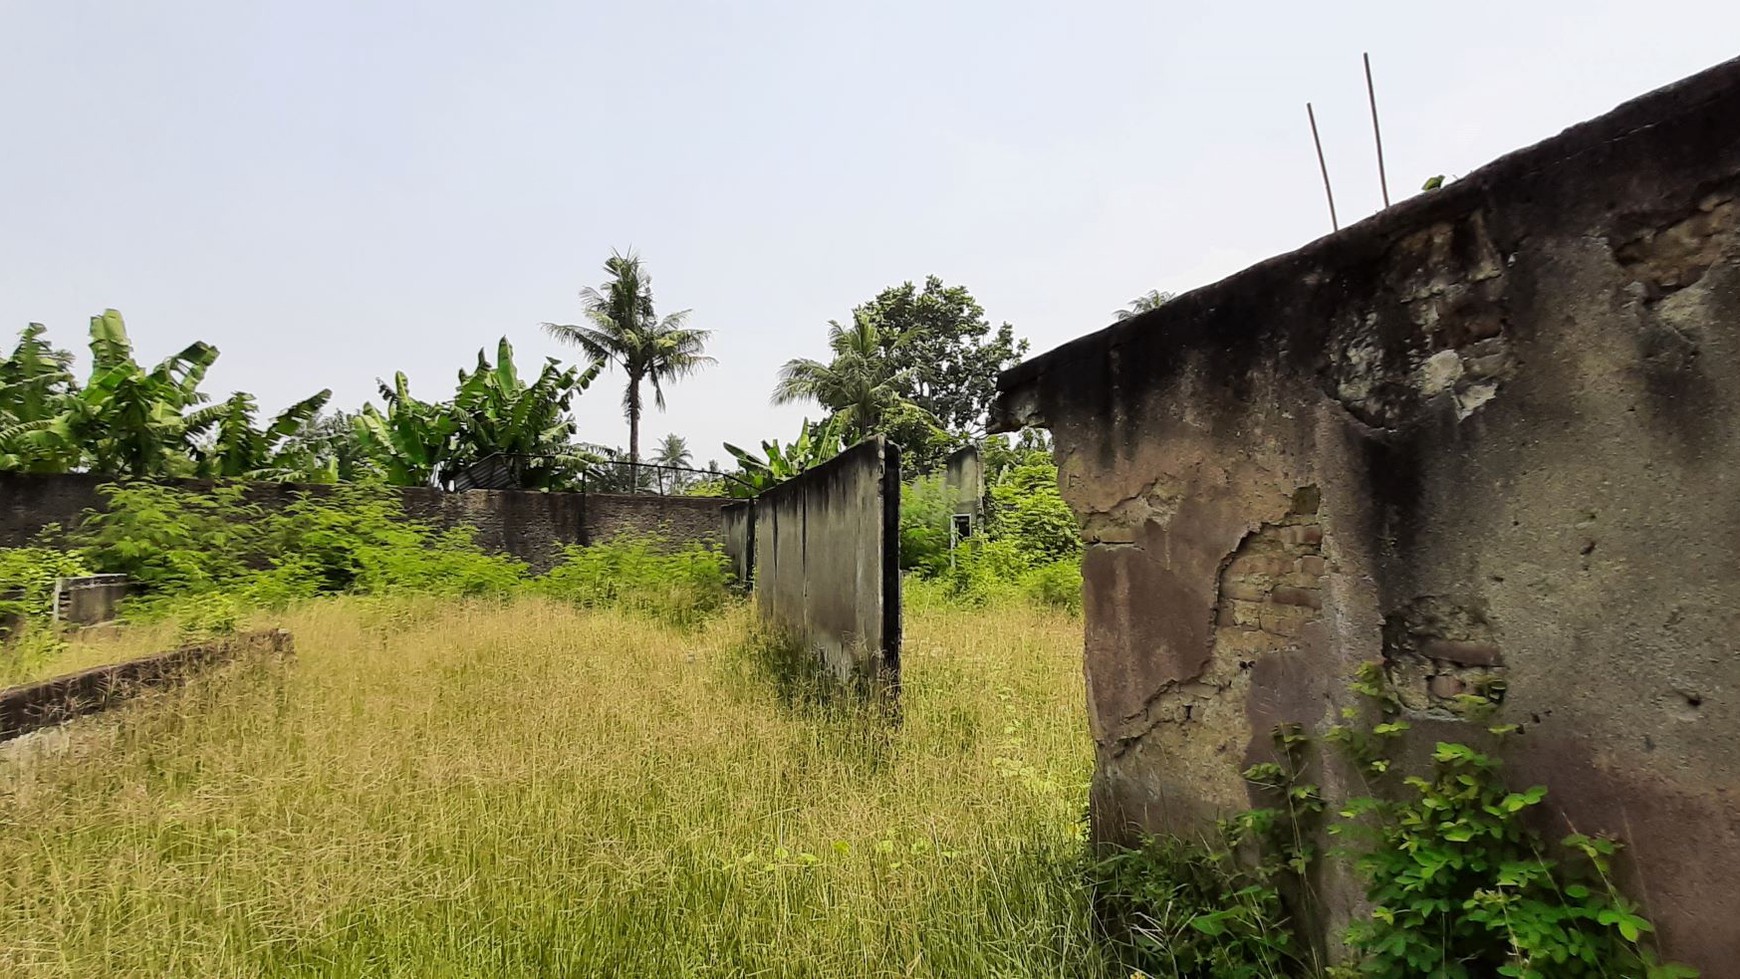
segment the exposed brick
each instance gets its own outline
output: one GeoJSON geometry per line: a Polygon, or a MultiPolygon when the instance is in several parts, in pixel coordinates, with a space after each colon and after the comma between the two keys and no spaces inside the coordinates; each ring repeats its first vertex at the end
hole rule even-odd
{"type": "Polygon", "coordinates": [[[1462,680],[1454,676],[1439,674],[1431,677],[1428,683],[1429,692],[1433,697],[1446,700],[1453,699],[1465,692],[1466,686],[1462,680]]]}
{"type": "Polygon", "coordinates": [[[1281,554],[1251,553],[1235,557],[1229,564],[1226,570],[1227,577],[1238,578],[1247,578],[1257,576],[1276,576],[1288,573],[1293,568],[1293,560],[1281,554]]]}
{"type": "Polygon", "coordinates": [[[1254,629],[1262,626],[1262,611],[1264,606],[1256,602],[1235,601],[1231,602],[1235,625],[1254,629]]]}
{"type": "Polygon", "coordinates": [[[1261,602],[1267,597],[1268,591],[1264,586],[1246,581],[1234,581],[1226,581],[1221,588],[1221,594],[1223,598],[1254,602],[1261,602]]]}
{"type": "Polygon", "coordinates": [[[1282,586],[1274,589],[1271,596],[1275,602],[1285,605],[1296,606],[1314,609],[1320,609],[1322,604],[1321,592],[1317,590],[1288,586],[1282,586]]]}
{"type": "Polygon", "coordinates": [[[1288,638],[1297,637],[1308,619],[1303,609],[1294,606],[1266,605],[1262,607],[1261,624],[1263,631],[1288,638]]]}
{"type": "Polygon", "coordinates": [[[1501,651],[1495,643],[1483,641],[1468,641],[1441,639],[1431,639],[1422,644],[1420,653],[1429,659],[1447,661],[1466,666],[1498,666],[1502,661],[1501,651]]]}
{"type": "Polygon", "coordinates": [[[1305,574],[1320,577],[1327,572],[1327,560],[1317,555],[1307,555],[1299,559],[1299,570],[1305,574]]]}
{"type": "Polygon", "coordinates": [[[1304,524],[1306,525],[1288,526],[1281,528],[1281,537],[1283,542],[1291,546],[1315,546],[1321,543],[1322,537],[1322,532],[1320,527],[1314,524],[1304,524]]]}

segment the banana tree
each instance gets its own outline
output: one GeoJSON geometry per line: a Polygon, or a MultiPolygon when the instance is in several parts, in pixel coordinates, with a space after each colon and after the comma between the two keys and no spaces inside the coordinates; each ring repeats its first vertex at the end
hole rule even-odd
{"type": "Polygon", "coordinates": [[[493,366],[480,350],[475,371],[461,371],[452,409],[458,426],[450,455],[437,467],[445,479],[486,458],[499,455],[507,461],[519,489],[546,489],[569,485],[587,464],[599,458],[572,445],[576,427],[569,413],[574,398],[585,391],[601,372],[605,363],[596,360],[585,368],[574,366],[564,368],[558,360],[548,357],[537,378],[530,385],[520,377],[509,341],[501,338],[493,366]]]}
{"type": "Polygon", "coordinates": [[[43,337],[46,331],[42,324],[32,323],[26,327],[13,351],[0,364],[0,469],[34,472],[65,472],[78,464],[78,453],[57,452],[33,434],[47,429],[65,409],[67,400],[77,391],[77,384],[70,370],[71,354],[50,345],[43,337]]]}
{"type": "Polygon", "coordinates": [[[296,403],[279,413],[263,428],[253,427],[257,405],[252,395],[240,391],[224,402],[197,414],[193,424],[198,427],[210,426],[210,437],[194,447],[195,474],[210,477],[284,479],[313,478],[294,459],[283,454],[286,443],[309,425],[332,396],[329,388],[296,403]]]}
{"type": "Polygon", "coordinates": [[[85,385],[62,400],[61,410],[45,423],[39,420],[6,443],[9,450],[45,455],[68,467],[124,477],[147,477],[184,474],[191,471],[192,438],[208,423],[196,410],[208,399],[197,389],[219,354],[215,347],[198,341],[146,371],[136,360],[121,315],[111,308],[90,320],[91,373],[85,385]]]}
{"type": "Polygon", "coordinates": [[[753,496],[822,463],[842,452],[849,421],[843,414],[836,414],[823,422],[811,422],[805,418],[799,437],[784,447],[776,440],[767,440],[762,443],[765,460],[728,442],[723,446],[739,463],[739,481],[725,480],[726,492],[735,497],[753,496]]]}
{"type": "Polygon", "coordinates": [[[439,469],[450,457],[459,426],[457,417],[449,405],[420,401],[411,395],[405,373],[397,372],[392,387],[381,381],[379,388],[385,411],[367,403],[354,419],[355,433],[372,465],[393,485],[433,485],[439,469]]]}

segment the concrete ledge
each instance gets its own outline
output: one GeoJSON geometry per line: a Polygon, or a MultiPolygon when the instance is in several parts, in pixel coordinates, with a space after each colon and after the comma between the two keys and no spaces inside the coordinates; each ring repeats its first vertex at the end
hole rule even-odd
{"type": "Polygon", "coordinates": [[[246,653],[267,651],[279,654],[293,654],[293,638],[286,630],[254,632],[92,669],[0,691],[0,742],[43,728],[54,726],[83,715],[103,711],[143,689],[180,684],[195,670],[236,659],[246,653]]]}

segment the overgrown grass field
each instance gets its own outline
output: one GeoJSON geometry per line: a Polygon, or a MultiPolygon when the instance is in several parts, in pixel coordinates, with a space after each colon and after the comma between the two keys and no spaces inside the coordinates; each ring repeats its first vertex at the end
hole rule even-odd
{"type": "Polygon", "coordinates": [[[1080,678],[1080,620],[1037,608],[909,612],[903,725],[895,731],[849,710],[786,705],[745,648],[749,616],[740,608],[685,631],[642,617],[534,597],[470,601],[409,597],[318,599],[270,620],[294,631],[299,655],[289,662],[235,665],[81,727],[54,753],[17,744],[0,762],[0,974],[24,976],[1081,976],[1101,973],[1079,861],[1090,752],[1080,678]]]}

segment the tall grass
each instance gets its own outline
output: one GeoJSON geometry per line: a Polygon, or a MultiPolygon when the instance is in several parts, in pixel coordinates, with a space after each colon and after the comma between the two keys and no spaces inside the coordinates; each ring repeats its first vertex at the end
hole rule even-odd
{"type": "Polygon", "coordinates": [[[509,603],[406,598],[324,598],[284,614],[300,654],[290,663],[237,665],[81,728],[65,750],[33,759],[22,745],[0,758],[0,974],[24,976],[1082,976],[1102,973],[1077,862],[1090,757],[1079,671],[1079,623],[1039,610],[923,611],[908,617],[903,725],[893,732],[849,711],[790,710],[740,649],[748,626],[741,608],[696,629],[529,596],[509,603]]]}

